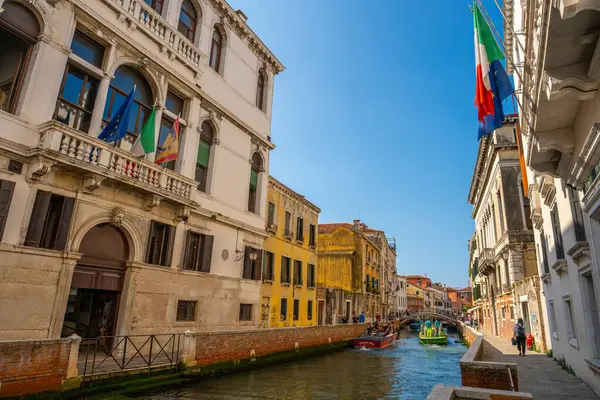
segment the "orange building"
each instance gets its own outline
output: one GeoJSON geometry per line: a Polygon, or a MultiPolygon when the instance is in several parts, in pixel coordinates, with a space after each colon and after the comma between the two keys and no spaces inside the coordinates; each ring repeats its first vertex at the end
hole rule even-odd
{"type": "Polygon", "coordinates": [[[432,286],[432,282],[431,279],[430,279],[425,276],[415,275],[411,275],[409,276],[404,276],[409,284],[423,288],[427,288],[432,286]]]}

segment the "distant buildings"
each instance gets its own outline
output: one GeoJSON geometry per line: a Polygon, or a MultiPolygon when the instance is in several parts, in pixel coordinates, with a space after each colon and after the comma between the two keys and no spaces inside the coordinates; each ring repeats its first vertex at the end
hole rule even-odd
{"type": "Polygon", "coordinates": [[[270,233],[264,242],[263,273],[263,283],[261,287],[261,309],[260,326],[266,328],[297,326],[311,326],[323,321],[318,319],[317,306],[316,273],[318,264],[316,248],[319,208],[310,202],[303,196],[295,192],[272,177],[269,177],[267,197],[267,213],[266,230],[270,233]]]}

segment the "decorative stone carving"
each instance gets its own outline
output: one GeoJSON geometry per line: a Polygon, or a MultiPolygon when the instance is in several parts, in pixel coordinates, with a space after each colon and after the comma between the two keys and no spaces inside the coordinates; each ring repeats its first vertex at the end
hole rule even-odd
{"type": "Polygon", "coordinates": [[[40,157],[36,160],[30,164],[29,171],[29,178],[34,181],[40,181],[42,177],[50,173],[52,167],[55,163],[49,160],[44,159],[40,157]]]}
{"type": "Polygon", "coordinates": [[[83,190],[85,193],[90,194],[96,189],[100,187],[102,182],[104,181],[105,177],[102,176],[97,174],[89,174],[84,177],[82,182],[83,190]]]}
{"type": "Polygon", "coordinates": [[[555,200],[556,188],[554,184],[554,180],[553,177],[547,174],[543,174],[540,179],[539,184],[539,192],[544,202],[544,204],[551,208],[554,206],[555,200]]]}
{"type": "Polygon", "coordinates": [[[118,228],[122,226],[123,219],[124,217],[124,213],[123,209],[119,207],[115,207],[113,210],[112,214],[112,218],[110,224],[118,228]]]}
{"type": "Polygon", "coordinates": [[[175,224],[179,224],[180,222],[185,221],[187,222],[191,211],[189,207],[183,206],[185,207],[181,207],[174,217],[173,220],[175,224]]]}
{"type": "Polygon", "coordinates": [[[162,197],[155,194],[154,194],[147,196],[144,205],[144,209],[147,211],[151,211],[161,203],[162,197]]]}
{"type": "Polygon", "coordinates": [[[572,248],[567,251],[567,253],[572,259],[580,270],[587,268],[591,263],[591,255],[589,243],[586,241],[582,241],[580,242],[576,242],[572,248]]]}
{"type": "Polygon", "coordinates": [[[568,265],[566,260],[562,259],[558,259],[551,267],[559,276],[561,276],[565,274],[568,274],[568,265]]]}

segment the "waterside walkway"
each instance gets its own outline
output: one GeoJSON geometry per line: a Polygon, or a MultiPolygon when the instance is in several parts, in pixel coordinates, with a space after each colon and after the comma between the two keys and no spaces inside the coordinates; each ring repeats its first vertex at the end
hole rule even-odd
{"type": "Polygon", "coordinates": [[[512,345],[509,340],[486,334],[484,344],[482,361],[516,363],[518,370],[519,388],[521,392],[531,393],[535,399],[554,400],[574,399],[581,400],[596,400],[600,399],[594,392],[577,377],[566,372],[550,357],[545,354],[531,352],[527,352],[525,358],[518,355],[517,347],[512,345]]]}

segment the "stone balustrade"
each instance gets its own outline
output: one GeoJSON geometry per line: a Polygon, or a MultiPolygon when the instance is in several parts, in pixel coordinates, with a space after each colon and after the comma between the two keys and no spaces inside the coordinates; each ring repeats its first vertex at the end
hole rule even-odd
{"type": "Polygon", "coordinates": [[[142,0],[102,0],[117,12],[119,21],[126,21],[142,29],[160,44],[161,51],[166,51],[170,58],[177,57],[198,73],[201,67],[205,54],[198,49],[193,43],[165,20],[162,16],[149,6],[142,0]]]}
{"type": "Polygon", "coordinates": [[[102,179],[109,178],[157,196],[171,202],[182,205],[191,206],[196,205],[192,197],[196,187],[195,181],[147,160],[135,156],[113,145],[54,121],[50,121],[39,126],[40,137],[39,144],[32,152],[48,158],[56,163],[82,169],[97,176],[91,180],[90,190],[94,190],[94,185],[98,186],[102,179]]]}

